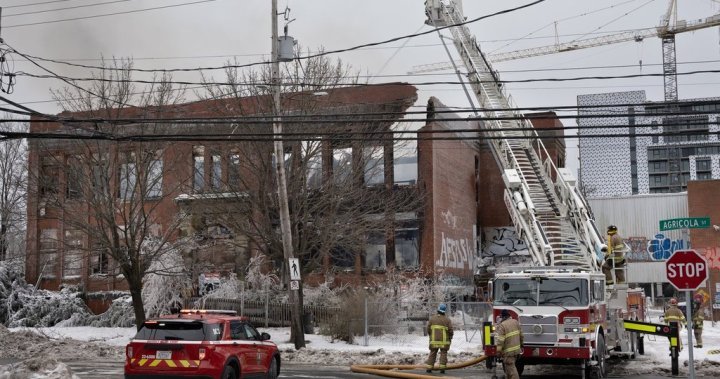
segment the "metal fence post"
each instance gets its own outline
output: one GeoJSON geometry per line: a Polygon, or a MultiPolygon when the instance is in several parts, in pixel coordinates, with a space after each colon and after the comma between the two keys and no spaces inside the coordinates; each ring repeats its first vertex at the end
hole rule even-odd
{"type": "Polygon", "coordinates": [[[265,284],[265,328],[268,328],[269,320],[269,293],[266,285],[265,284]]]}
{"type": "Polygon", "coordinates": [[[368,302],[367,295],[364,300],[364,346],[368,346],[369,345],[368,336],[368,302]]]}

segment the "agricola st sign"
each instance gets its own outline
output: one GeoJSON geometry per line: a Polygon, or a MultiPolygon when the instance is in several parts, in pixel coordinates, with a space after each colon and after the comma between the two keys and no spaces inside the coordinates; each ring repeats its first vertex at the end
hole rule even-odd
{"type": "Polygon", "coordinates": [[[681,218],[662,220],[659,223],[659,230],[664,231],[680,229],[701,229],[710,227],[710,217],[693,217],[691,218],[681,218]]]}

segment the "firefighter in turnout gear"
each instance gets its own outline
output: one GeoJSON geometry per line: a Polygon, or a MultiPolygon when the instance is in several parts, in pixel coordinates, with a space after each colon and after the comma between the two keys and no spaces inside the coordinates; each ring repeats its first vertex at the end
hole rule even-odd
{"type": "MultiPolygon", "coordinates": [[[[669,302],[670,305],[664,314],[664,319],[665,323],[669,325],[671,322],[675,322],[678,324],[678,328],[681,329],[683,325],[687,323],[685,316],[682,311],[678,307],[678,303],[676,298],[671,298],[669,302]]],[[[682,349],[682,340],[678,338],[678,350],[681,351],[682,349]]]]}
{"type": "Polygon", "coordinates": [[[453,336],[453,328],[450,320],[445,314],[448,307],[444,304],[440,304],[435,315],[431,316],[428,322],[427,328],[427,332],[429,336],[429,347],[430,353],[426,361],[427,369],[428,373],[432,372],[439,350],[439,365],[440,373],[444,373],[447,366],[447,355],[453,336]]]}
{"type": "Polygon", "coordinates": [[[617,231],[617,227],[611,224],[607,229],[607,248],[604,252],[604,261],[602,266],[602,270],[605,275],[607,285],[620,284],[625,283],[625,274],[624,270],[625,264],[625,244],[617,231]]]}
{"type": "Polygon", "coordinates": [[[522,353],[523,335],[518,321],[510,317],[509,311],[503,310],[501,313],[501,323],[497,326],[495,339],[497,352],[498,356],[502,358],[504,371],[506,379],[520,379],[516,366],[517,359],[522,353]]]}
{"type": "Polygon", "coordinates": [[[693,300],[692,317],[692,328],[696,343],[694,346],[698,348],[703,348],[702,337],[704,319],[702,307],[702,296],[696,295],[693,300]]]}

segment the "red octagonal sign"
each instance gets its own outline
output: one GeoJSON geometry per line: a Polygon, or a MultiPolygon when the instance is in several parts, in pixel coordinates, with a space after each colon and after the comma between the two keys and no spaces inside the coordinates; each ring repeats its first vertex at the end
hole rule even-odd
{"type": "Polygon", "coordinates": [[[679,250],[674,252],[672,256],[666,261],[666,273],[668,281],[674,285],[679,290],[695,290],[708,278],[708,268],[706,260],[694,250],[679,250]]]}

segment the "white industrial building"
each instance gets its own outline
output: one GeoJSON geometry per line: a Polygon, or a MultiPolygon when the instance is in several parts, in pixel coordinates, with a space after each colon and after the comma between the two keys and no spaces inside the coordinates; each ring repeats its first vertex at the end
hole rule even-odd
{"type": "Polygon", "coordinates": [[[644,91],[578,95],[579,156],[580,160],[579,178],[586,198],[608,198],[641,194],[668,193],[686,191],[688,180],[720,179],[720,146],[718,118],[720,111],[720,98],[682,100],[677,103],[648,102],[644,91]],[[660,136],[664,132],[677,134],[672,136],[660,136]],[[612,138],[606,135],[619,135],[612,138]]]}

